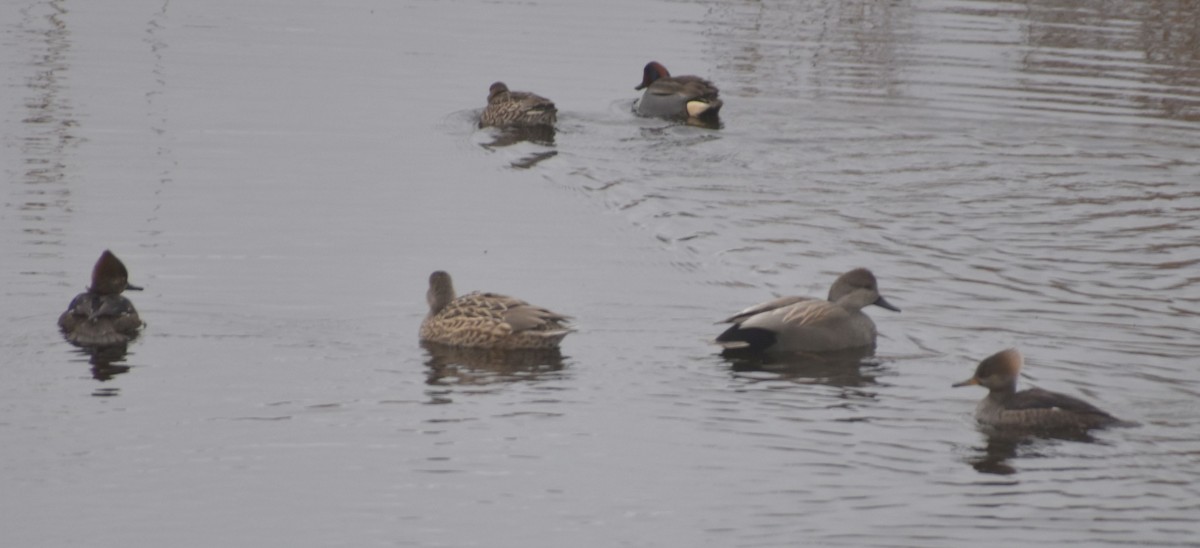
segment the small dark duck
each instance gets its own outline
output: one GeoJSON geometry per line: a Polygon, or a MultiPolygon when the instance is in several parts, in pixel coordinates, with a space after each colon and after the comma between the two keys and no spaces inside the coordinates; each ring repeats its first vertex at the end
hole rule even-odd
{"type": "Polygon", "coordinates": [[[111,346],[125,344],[135,338],[143,324],[131,301],[121,295],[122,291],[143,289],[128,283],[128,273],[126,267],[111,251],[105,250],[93,267],[91,286],[84,292],[76,296],[58,319],[58,324],[67,340],[79,346],[94,347],[111,346]]]}

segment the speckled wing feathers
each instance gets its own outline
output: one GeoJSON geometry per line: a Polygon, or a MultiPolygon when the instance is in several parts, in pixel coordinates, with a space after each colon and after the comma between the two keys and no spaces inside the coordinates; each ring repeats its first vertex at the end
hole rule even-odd
{"type": "Polygon", "coordinates": [[[557,111],[554,103],[548,99],[529,92],[514,92],[510,91],[498,94],[490,100],[480,119],[480,125],[484,127],[510,127],[551,126],[555,124],[557,111]]]}
{"type": "Polygon", "coordinates": [[[1112,417],[1105,415],[1080,414],[1067,412],[1060,408],[1040,408],[1021,410],[1002,410],[994,419],[983,421],[999,427],[1012,428],[1025,428],[1037,430],[1086,429],[1101,426],[1116,421],[1112,417]]]}
{"type": "Polygon", "coordinates": [[[1016,393],[1007,400],[1007,407],[1011,409],[1020,409],[1059,408],[1072,411],[1104,414],[1108,414],[1089,403],[1074,397],[1038,388],[1030,388],[1016,393]]]}
{"type": "Polygon", "coordinates": [[[447,345],[467,347],[484,347],[502,349],[537,348],[548,348],[556,346],[572,329],[567,323],[569,317],[532,305],[522,300],[494,293],[475,292],[458,297],[438,313],[426,318],[421,327],[420,339],[447,345]]]}
{"type": "Polygon", "coordinates": [[[133,339],[143,324],[131,301],[119,295],[102,295],[86,292],[76,296],[58,319],[58,324],[69,342],[83,346],[107,346],[127,343],[133,339]]]}

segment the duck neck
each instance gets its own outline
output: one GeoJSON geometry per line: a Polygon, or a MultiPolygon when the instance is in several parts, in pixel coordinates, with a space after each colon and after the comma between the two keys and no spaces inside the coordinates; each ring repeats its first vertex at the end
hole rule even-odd
{"type": "Polygon", "coordinates": [[[86,289],[90,293],[98,295],[119,295],[124,289],[127,284],[125,278],[119,279],[94,279],[92,285],[86,289]]]}
{"type": "Polygon", "coordinates": [[[430,288],[427,294],[427,299],[430,309],[430,316],[435,315],[442,311],[448,304],[454,300],[455,294],[452,286],[450,287],[434,288],[430,288]]]}
{"type": "Polygon", "coordinates": [[[1016,385],[1013,383],[1000,387],[990,388],[987,398],[999,403],[1005,402],[1011,398],[1016,392],[1016,385]]]}

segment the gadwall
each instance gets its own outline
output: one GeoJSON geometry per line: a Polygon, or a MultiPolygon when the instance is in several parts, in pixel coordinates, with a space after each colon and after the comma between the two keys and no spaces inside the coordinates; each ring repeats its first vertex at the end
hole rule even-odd
{"type": "Polygon", "coordinates": [[[832,285],[827,300],[812,297],[794,296],[778,298],[749,308],[720,322],[734,324],[716,338],[715,342],[728,350],[800,352],[825,352],[874,346],[876,337],[875,323],[861,311],[867,305],[876,305],[894,311],[901,311],[880,296],[875,276],[866,268],[858,268],[842,274],[832,285]]]}
{"type": "Polygon", "coordinates": [[[1042,430],[1081,430],[1117,424],[1122,421],[1086,402],[1071,396],[1036,388],[1016,391],[1018,375],[1023,363],[1022,355],[1015,349],[1007,349],[992,355],[980,362],[971,378],[951,386],[955,387],[979,385],[988,389],[990,393],[977,405],[975,417],[981,424],[999,428],[1042,430]]]}
{"type": "Polygon", "coordinates": [[[83,293],[76,296],[58,319],[58,324],[68,341],[79,346],[108,346],[126,344],[135,337],[143,324],[133,304],[120,293],[126,290],[139,290],[143,288],[128,284],[128,273],[124,264],[109,250],[105,250],[93,267],[91,286],[83,293]]]}
{"type": "Polygon", "coordinates": [[[709,81],[699,77],[689,75],[672,77],[662,64],[652,61],[645,66],[643,80],[636,90],[646,89],[636,107],[638,114],[645,116],[676,119],[681,118],[715,119],[723,103],[718,97],[718,89],[709,81]]]}
{"type": "Polygon", "coordinates": [[[479,123],[480,127],[524,127],[553,126],[556,121],[556,107],[551,100],[529,92],[512,91],[502,82],[495,82],[490,86],[487,105],[482,114],[479,123]]]}
{"type": "Polygon", "coordinates": [[[565,336],[573,330],[568,324],[570,317],[558,314],[515,298],[493,293],[473,292],[456,298],[450,275],[443,271],[435,271],[430,275],[427,299],[430,309],[420,328],[419,340],[457,347],[486,348],[501,350],[555,348],[565,336]]]}

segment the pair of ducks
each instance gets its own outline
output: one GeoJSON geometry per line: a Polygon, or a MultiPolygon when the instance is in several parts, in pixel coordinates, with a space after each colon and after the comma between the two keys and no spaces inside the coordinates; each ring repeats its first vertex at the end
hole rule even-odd
{"type": "MultiPolygon", "coordinates": [[[[752,306],[720,322],[733,324],[713,341],[731,352],[826,352],[875,346],[876,325],[861,309],[873,305],[900,312],[880,294],[874,274],[862,267],[840,275],[830,289],[828,299],[797,296],[783,297],[752,306]]],[[[442,270],[430,275],[427,299],[430,309],[420,328],[420,340],[447,346],[504,350],[555,348],[572,330],[569,317],[506,295],[478,292],[456,296],[450,275],[442,270]]],[[[992,427],[1050,431],[1081,430],[1117,424],[1119,419],[1077,398],[1036,388],[1017,391],[1016,384],[1024,359],[1016,349],[1007,349],[982,360],[971,378],[952,386],[981,385],[990,391],[977,406],[975,416],[979,422],[992,427]]]]}
{"type": "MultiPolygon", "coordinates": [[[[645,92],[636,107],[638,115],[671,119],[698,120],[710,123],[715,122],[723,102],[718,98],[719,90],[709,81],[699,77],[687,75],[673,77],[662,64],[652,61],[644,67],[643,82],[634,88],[645,92]]],[[[556,123],[557,111],[555,104],[549,99],[530,92],[512,91],[502,81],[490,85],[487,104],[480,118],[480,127],[516,128],[551,127],[556,123]]]]}
{"type": "MultiPolygon", "coordinates": [[[[868,269],[858,268],[841,275],[831,287],[828,300],[811,297],[783,297],[751,307],[720,322],[733,324],[714,341],[729,350],[755,352],[770,350],[780,352],[825,352],[873,346],[876,338],[876,324],[861,311],[865,306],[876,305],[895,311],[900,311],[880,295],[875,277],[868,269]]],[[[568,317],[505,295],[477,291],[457,297],[450,275],[442,270],[430,275],[427,299],[430,309],[420,328],[420,340],[448,346],[505,350],[555,348],[572,329],[568,317]]]]}

